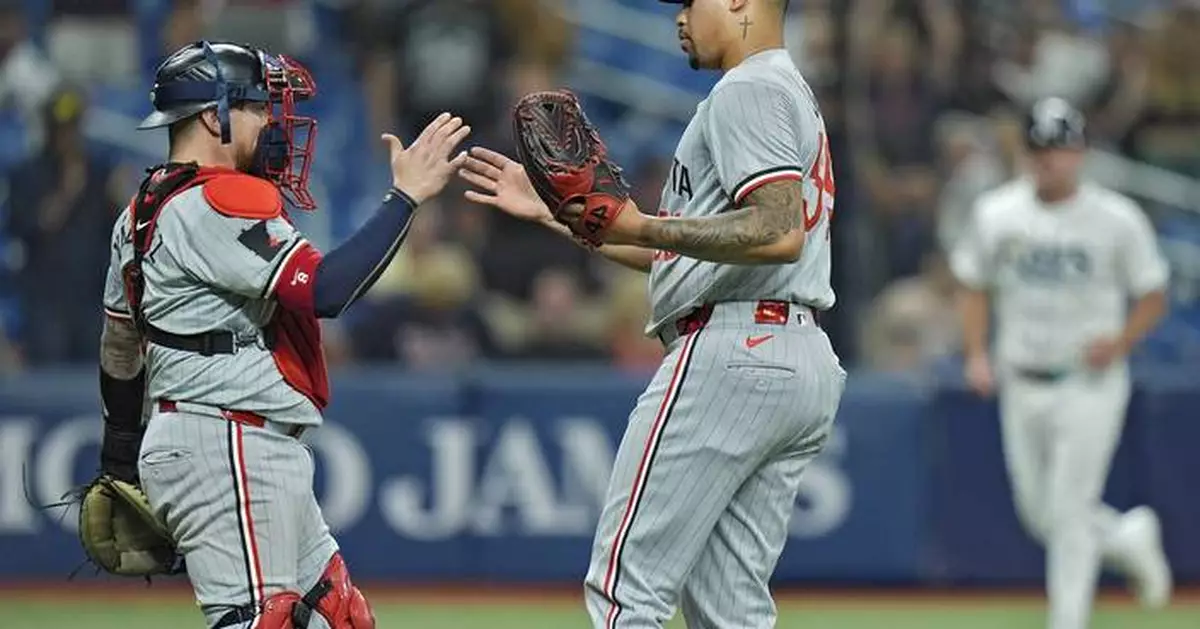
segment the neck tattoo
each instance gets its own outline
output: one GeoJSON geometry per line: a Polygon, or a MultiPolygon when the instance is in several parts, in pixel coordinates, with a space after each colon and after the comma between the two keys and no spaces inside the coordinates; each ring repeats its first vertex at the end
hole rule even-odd
{"type": "Polygon", "coordinates": [[[743,29],[743,34],[742,36],[743,40],[747,38],[748,34],[748,30],[749,26],[753,24],[746,15],[740,23],[743,29]]]}

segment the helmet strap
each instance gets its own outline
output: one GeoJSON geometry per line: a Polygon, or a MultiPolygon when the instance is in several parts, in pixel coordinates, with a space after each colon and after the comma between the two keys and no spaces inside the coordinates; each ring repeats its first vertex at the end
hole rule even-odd
{"type": "Polygon", "coordinates": [[[225,79],[221,66],[215,53],[208,42],[204,40],[202,44],[204,54],[207,61],[212,64],[215,72],[215,98],[217,105],[217,112],[220,129],[221,144],[227,144],[231,142],[231,132],[229,86],[225,79]]]}

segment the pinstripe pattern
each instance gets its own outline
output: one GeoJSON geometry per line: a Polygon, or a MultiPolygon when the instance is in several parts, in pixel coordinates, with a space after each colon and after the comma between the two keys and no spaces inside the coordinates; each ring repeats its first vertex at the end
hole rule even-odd
{"type": "Polygon", "coordinates": [[[621,524],[616,533],[605,578],[604,593],[612,603],[606,621],[606,628],[615,628],[621,607],[615,591],[619,584],[621,556],[626,539],[637,513],[641,498],[662,436],[686,378],[689,362],[700,332],[695,332],[684,340],[669,383],[649,433],[624,512],[621,524]]]}
{"type": "MultiPolygon", "coordinates": [[[[142,308],[150,324],[176,334],[191,334],[215,330],[231,330],[246,344],[234,354],[207,357],[150,344],[147,349],[149,397],[207,404],[218,407],[258,412],[282,422],[319,425],[321,416],[311,402],[284,381],[270,352],[262,346],[259,329],[267,325],[274,313],[273,289],[287,260],[304,246],[306,240],[282,217],[266,222],[266,233],[278,243],[273,259],[267,260],[237,240],[246,231],[261,221],[228,217],[209,208],[200,187],[181,192],[164,207],[155,230],[155,240],[142,265],[146,282],[142,308]]],[[[128,209],[116,221],[112,236],[112,255],[106,283],[104,303],[106,311],[116,316],[128,316],[129,309],[121,281],[121,267],[132,259],[128,209]]]]}
{"type": "Polygon", "coordinates": [[[227,422],[229,457],[233,483],[239,536],[245,563],[246,579],[250,601],[256,608],[264,602],[262,568],[255,535],[249,490],[248,473],[245,462],[243,434],[243,426],[232,422],[227,422]]]}
{"type": "Polygon", "coordinates": [[[787,325],[756,324],[753,319],[754,303],[729,302],[716,305],[711,319],[701,332],[672,341],[667,357],[634,409],[618,451],[597,531],[585,587],[588,611],[596,629],[660,628],[681,601],[690,627],[771,627],[775,610],[766,584],[786,539],[786,530],[801,472],[826,441],[846,378],[824,334],[807,315],[798,319],[794,311],[787,325]],[[772,338],[750,349],[745,339],[767,335],[772,338]],[[687,376],[680,387],[682,366],[687,376]]]}
{"type": "Polygon", "coordinates": [[[803,180],[805,189],[807,226],[810,233],[799,261],[777,265],[735,265],[711,263],[681,256],[669,256],[655,261],[649,281],[653,313],[646,332],[654,336],[664,323],[673,321],[699,304],[727,301],[769,299],[808,304],[823,310],[832,307],[835,298],[830,284],[831,262],[827,235],[830,222],[829,207],[809,173],[832,171],[822,138],[826,127],[811,90],[784,50],[760,52],[729,72],[717,83],[709,97],[699,104],[675,151],[675,170],[664,186],[658,213],[690,217],[711,216],[728,210],[758,186],[785,179],[803,180]]]}
{"type": "Polygon", "coordinates": [[[321,516],[312,488],[314,468],[311,454],[301,442],[270,431],[231,423],[219,417],[183,412],[165,414],[153,414],[143,442],[139,470],[148,499],[168,527],[186,558],[189,578],[209,626],[234,607],[260,602],[283,589],[304,593],[315,584],[337,546],[321,516]]]}

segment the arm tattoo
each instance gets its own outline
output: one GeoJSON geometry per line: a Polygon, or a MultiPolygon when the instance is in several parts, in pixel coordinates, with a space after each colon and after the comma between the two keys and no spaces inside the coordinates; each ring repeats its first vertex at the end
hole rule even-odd
{"type": "Polygon", "coordinates": [[[101,338],[100,364],[103,370],[114,378],[126,380],[134,378],[141,369],[143,360],[140,335],[132,321],[117,320],[107,316],[101,338]]]}
{"type": "Polygon", "coordinates": [[[786,180],[766,184],[749,194],[739,208],[710,217],[669,219],[648,221],[642,236],[645,245],[678,252],[683,255],[701,258],[723,257],[743,252],[750,248],[772,244],[790,232],[803,226],[803,206],[802,185],[800,181],[786,180]]]}

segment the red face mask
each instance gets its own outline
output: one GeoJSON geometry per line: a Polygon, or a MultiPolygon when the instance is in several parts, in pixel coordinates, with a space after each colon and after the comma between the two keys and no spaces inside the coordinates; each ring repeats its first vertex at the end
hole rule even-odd
{"type": "Polygon", "coordinates": [[[297,115],[297,103],[314,98],[317,86],[310,73],[296,61],[285,56],[275,56],[260,52],[261,61],[268,93],[268,123],[260,133],[251,172],[275,182],[290,202],[300,209],[311,210],[317,206],[308,188],[308,184],[317,129],[315,118],[297,115]]]}

